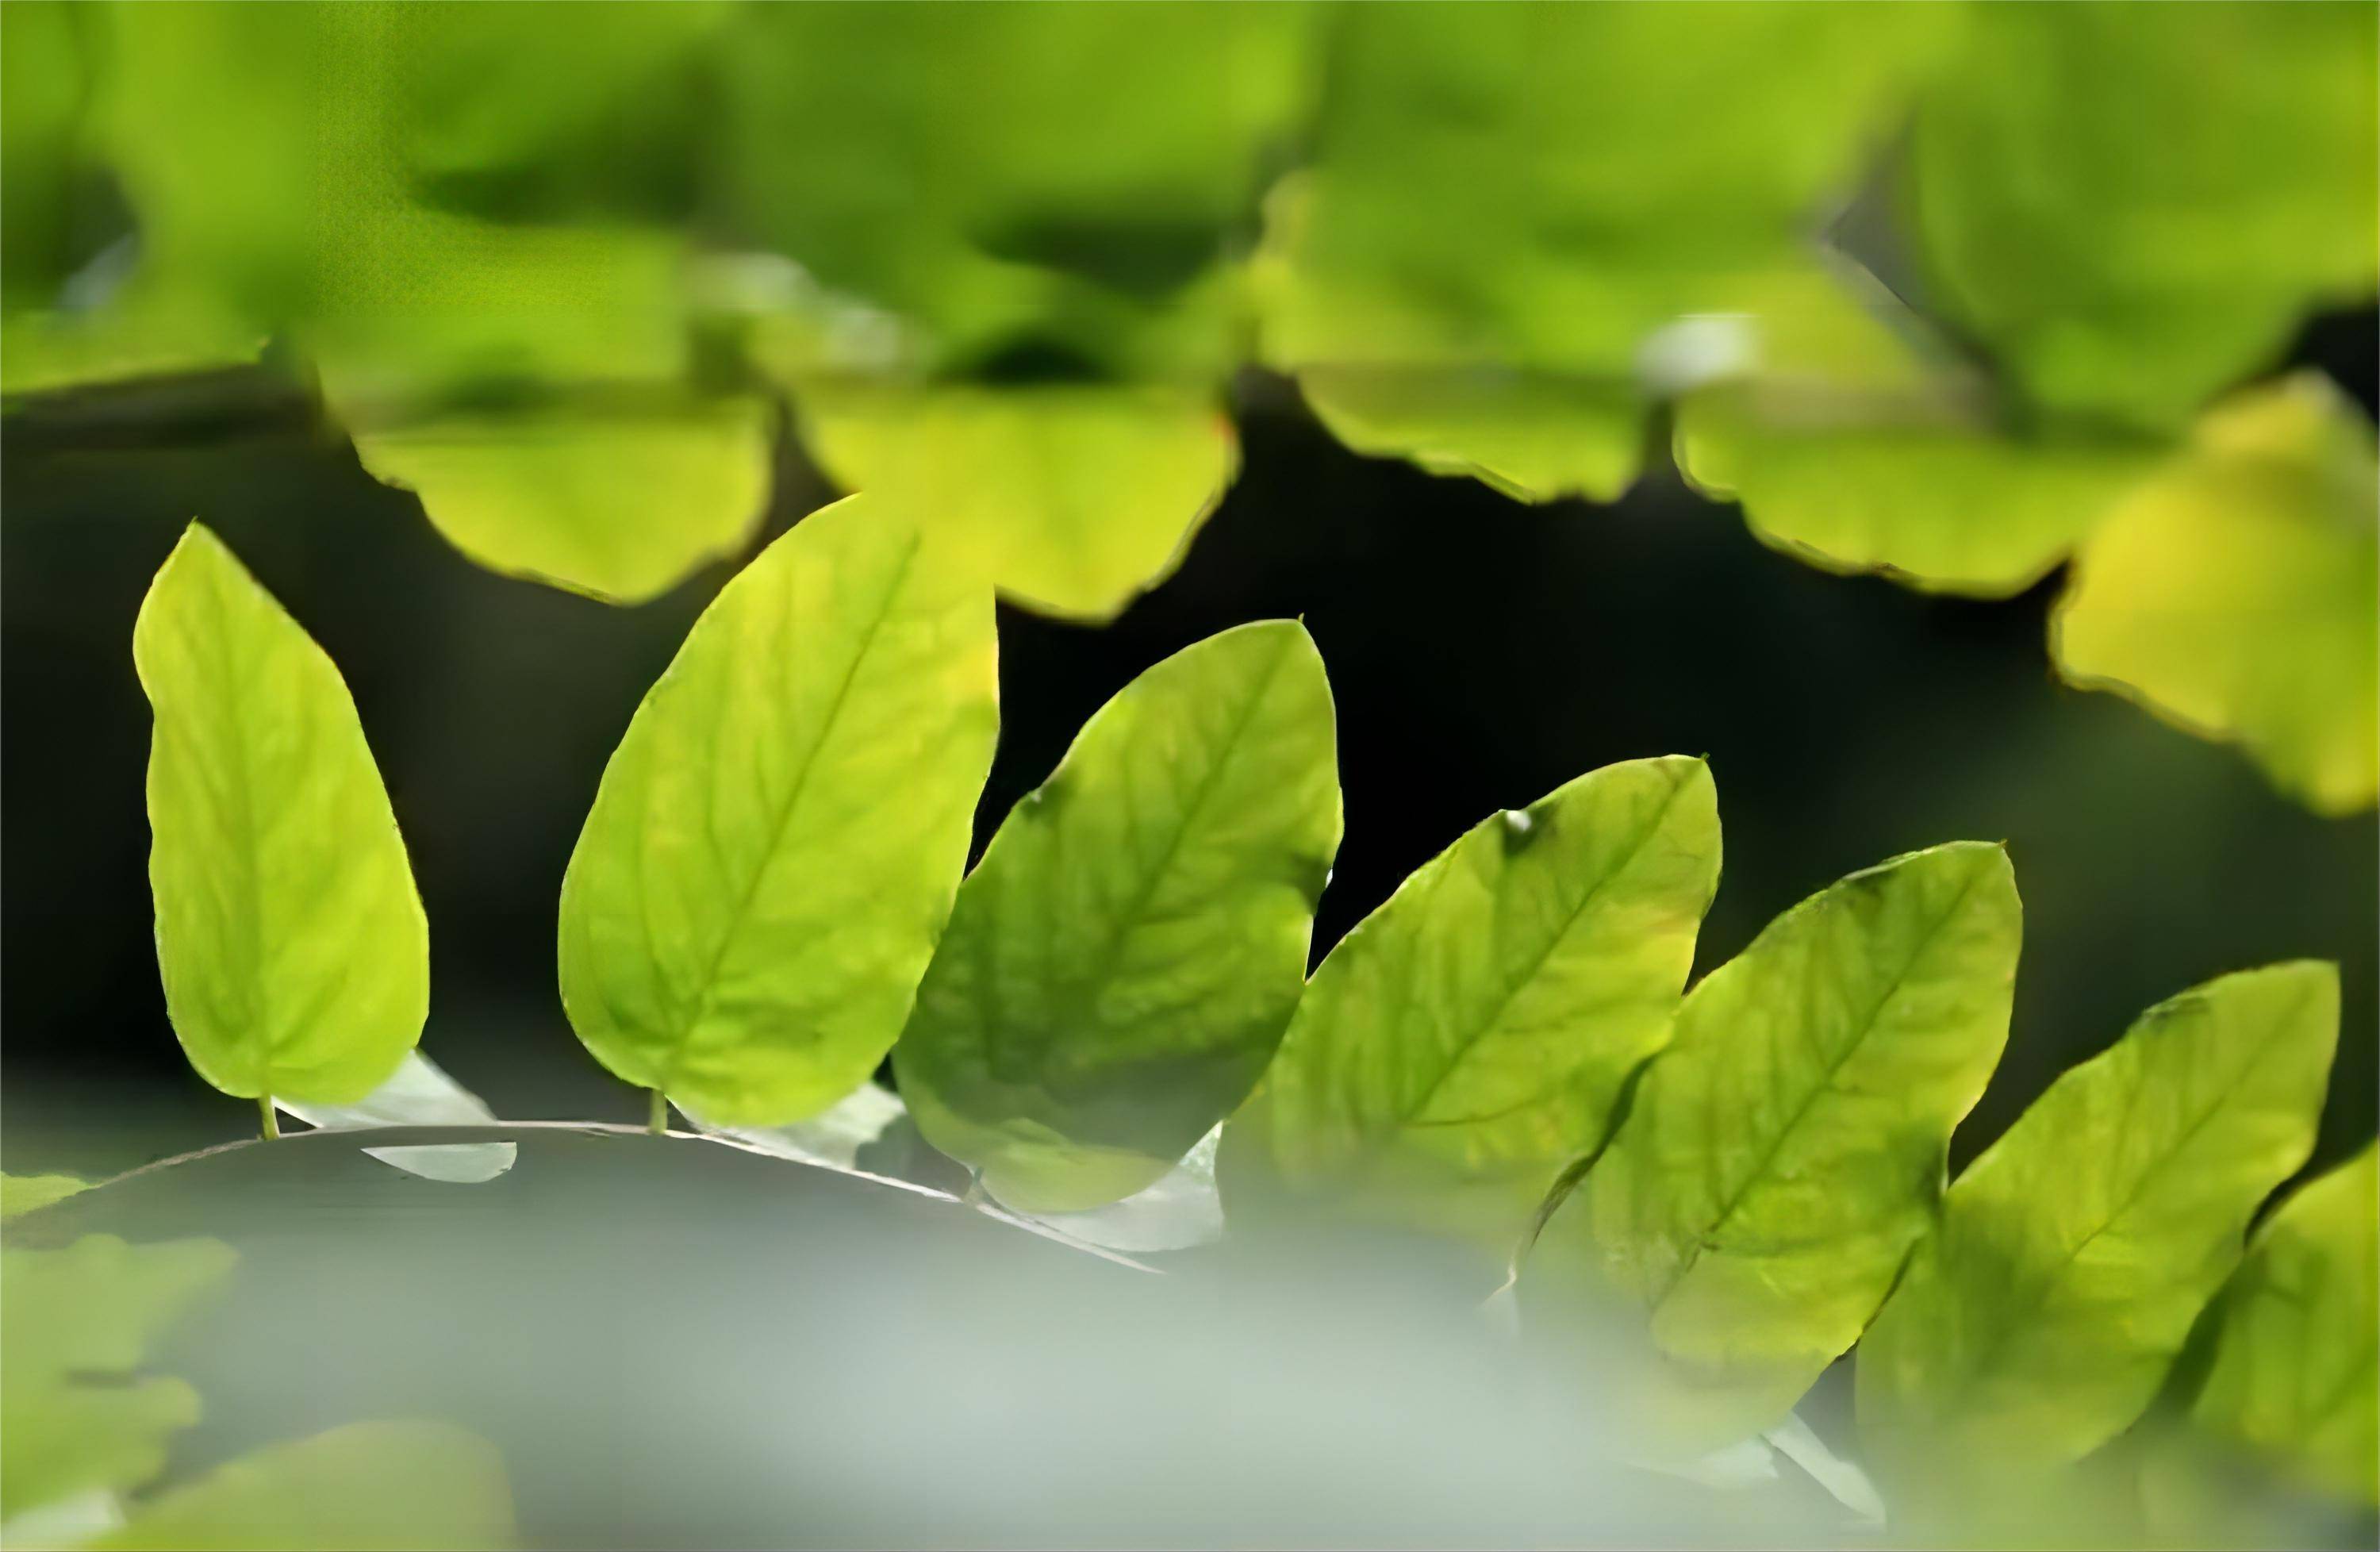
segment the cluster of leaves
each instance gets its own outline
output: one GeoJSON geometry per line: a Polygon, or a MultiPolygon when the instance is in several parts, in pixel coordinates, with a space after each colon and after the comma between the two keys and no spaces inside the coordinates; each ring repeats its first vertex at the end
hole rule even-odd
{"type": "Polygon", "coordinates": [[[1616,495],[1637,473],[1654,425],[1694,485],[1737,501],[1763,540],[1819,564],[1965,594],[2006,595],[2076,560],[2050,647],[2062,673],[2244,746],[2281,787],[2325,812],[2360,809],[2380,790],[2371,428],[2317,378],[2223,396],[2269,367],[2308,310],[2373,294],[2380,75],[2371,5],[1538,6],[614,6],[565,18],[530,6],[21,4],[6,11],[6,388],[13,395],[256,360],[302,363],[375,476],[416,490],[439,529],[481,563],[625,601],[648,597],[747,540],[767,496],[776,406],[788,402],[813,460],[1035,608],[1104,619],[1172,567],[1236,467],[1223,386],[1242,363],[1277,368],[1350,446],[1488,480],[1524,499],[1616,495]]]}
{"type": "MultiPolygon", "coordinates": [[[[1862,1449],[1900,1514],[1975,1510],[2089,1457],[2154,1484],[2192,1450],[2233,1451],[2349,1502],[2380,1503],[2373,1150],[2290,1198],[2246,1242],[2259,1206],[2307,1161],[2339,1030],[2335,970],[2303,962],[2222,976],[2151,1010],[2105,1053],[2070,1072],[1947,1188],[1948,1145],[2002,1053],[2022,934],[2013,869],[1998,845],[1952,843],[1855,873],[1780,916],[1737,957],[1685,988],[1721,859],[1715,787],[1704,762],[1672,756],[1606,767],[1481,824],[1418,872],[1305,976],[1311,922],[1342,830],[1330,693],[1312,640],[1291,621],[1228,630],[1154,667],[1115,697],[965,872],[971,813],[997,738],[991,591],[964,557],[856,496],[799,523],[722,589],[638,709],[605,772],[562,888],[558,974],[569,1022],[603,1066],[719,1133],[820,1160],[898,1111],[1007,1206],[1097,1237],[1108,1213],[1211,1170],[1237,1237],[1354,1221],[1475,1246],[1483,1291],[1506,1266],[1524,1333],[1597,1335],[1584,1382],[1628,1398],[1647,1459],[1683,1461],[1768,1434],[1789,1448],[1796,1402],[1855,1343],[1862,1449]],[[901,1098],[867,1082],[889,1051],[901,1098]]],[[[194,525],[161,571],[135,629],[136,658],[157,714],[150,772],[159,952],[174,1025],[197,1071],[227,1094],[334,1109],[419,1089],[428,967],[419,904],[387,801],[336,670],[216,540],[194,525]]]]}

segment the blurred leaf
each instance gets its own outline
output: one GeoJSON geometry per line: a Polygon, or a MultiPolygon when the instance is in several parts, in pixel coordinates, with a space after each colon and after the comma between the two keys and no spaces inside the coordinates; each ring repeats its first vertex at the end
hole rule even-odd
{"type": "Polygon", "coordinates": [[[1887,1507],[1869,1476],[1860,1466],[1832,1450],[1798,1413],[1790,1413],[1780,1425],[1765,1432],[1762,1439],[1784,1455],[1867,1527],[1881,1527],[1888,1520],[1887,1507]]]}
{"type": "Polygon", "coordinates": [[[1151,1184],[1118,1201],[1080,1211],[1034,1214],[1034,1220],[1057,1230],[1070,1238],[1126,1254],[1149,1254],[1195,1248],[1220,1239],[1225,1219],[1216,1182],[1216,1155],[1222,1128],[1219,1125],[1199,1140],[1181,1160],[1151,1184]]]}
{"type": "Polygon", "coordinates": [[[322,1548],[390,1549],[472,1549],[515,1546],[513,1505],[501,1458],[492,1444],[457,1427],[431,1422],[375,1422],[348,1425],[305,1439],[269,1446],[224,1465],[198,1481],[164,1493],[140,1510],[123,1528],[89,1544],[92,1548],[179,1552],[203,1548],[254,1549],[258,1552],[319,1552],[322,1548]]]}
{"type": "Polygon", "coordinates": [[[430,994],[427,926],[395,819],[344,681],[330,661],[204,526],[192,523],[155,577],[134,625],[134,661],[155,718],[147,786],[157,947],[169,1015],[185,1051],[202,1077],[226,1094],[338,1104],[356,1102],[385,1080],[419,1041],[430,994]]]}
{"type": "Polygon", "coordinates": [[[1021,603],[1061,615],[1105,621],[1173,570],[1237,469],[1237,443],[1230,422],[1209,396],[1166,388],[1061,387],[820,390],[800,398],[804,428],[822,467],[840,485],[866,491],[878,506],[914,521],[1021,603]]]}
{"type": "Polygon", "coordinates": [[[458,551],[492,570],[549,582],[611,601],[638,603],[675,586],[698,564],[734,553],[752,533],[767,505],[771,472],[768,409],[755,399],[690,402],[663,413],[609,416],[547,407],[518,414],[445,414],[401,430],[356,431],[357,455],[375,479],[419,493],[426,514],[458,551]]]}
{"type": "Polygon", "coordinates": [[[856,1170],[859,1154],[908,1112],[900,1097],[872,1082],[864,1084],[823,1111],[806,1120],[781,1126],[714,1126],[696,1111],[678,1107],[697,1128],[783,1158],[844,1170],[856,1170]]]}
{"type": "Polygon", "coordinates": [[[1396,6],[1341,9],[1313,166],[1293,197],[1269,206],[1265,356],[1297,375],[1318,413],[1366,452],[1405,451],[1434,469],[1473,471],[1525,498],[1614,497],[1636,468],[1641,407],[1635,385],[1646,343],[1678,319],[1718,311],[1772,266],[1797,262],[1815,207],[1850,184],[1864,143],[1908,92],[1943,30],[1944,14],[1925,7],[1780,6],[1678,7],[1586,4],[1529,6],[1396,6]]]}
{"type": "Polygon", "coordinates": [[[73,270],[73,203],[92,71],[83,14],[62,0],[19,0],[0,10],[0,303],[10,311],[46,305],[73,270]]]}
{"type": "Polygon", "coordinates": [[[1308,90],[1306,7],[1163,4],[1121,8],[1042,4],[1008,6],[749,6],[739,11],[722,50],[725,99],[736,122],[731,185],[737,215],[762,243],[793,258],[824,285],[896,315],[912,335],[917,365],[938,375],[969,374],[1018,346],[1049,346],[1097,378],[1216,382],[1231,368],[1231,292],[1221,274],[1231,231],[1251,214],[1264,167],[1261,152],[1295,122],[1308,90]]]}
{"type": "Polygon", "coordinates": [[[1902,1482],[2030,1473],[2081,1459],[2131,1424],[2157,1391],[2200,1311],[2238,1261],[2242,1233],[2257,1205],[2303,1162],[2313,1144],[2338,1025],[2337,970],[2328,964],[2293,964],[2222,977],[2153,1008],[2109,1050],[2062,1075],[1948,1191],[1937,1229],[1921,1246],[1859,1349],[1860,1428],[1872,1456],[1902,1482]]]}
{"type": "Polygon", "coordinates": [[[52,392],[102,382],[205,371],[253,364],[262,353],[262,332],[239,319],[204,291],[146,271],[133,273],[88,307],[11,313],[0,324],[0,390],[13,395],[52,392]]]}
{"type": "Polygon", "coordinates": [[[2127,498],[2084,546],[2051,627],[2051,652],[2063,677],[2085,687],[2113,689],[2200,735],[2236,740],[2282,789],[2324,814],[2346,814],[2370,806],[2380,790],[2380,471],[2370,424],[2319,377],[2304,376],[2238,398],[2204,419],[2188,452],[2127,498]]]}
{"type": "Polygon", "coordinates": [[[2369,295],[2375,282],[2375,188],[2380,188],[2380,42],[2369,4],[2138,6],[2101,3],[1968,7],[1962,58],[1925,97],[1915,124],[1913,202],[1929,268],[1947,309],[1999,352],[2025,391],[2046,408],[2111,411],[2153,425],[2178,425],[2208,395],[2277,356],[2307,309],[2369,295]]]}
{"type": "Polygon", "coordinates": [[[990,594],[912,531],[856,497],[808,516],[725,586],[641,705],[608,766],[563,883],[558,964],[565,1009],[584,1044],[618,1077],[683,1100],[720,1126],[778,1125],[823,1111],[864,1082],[898,1034],[963,871],[973,807],[989,769],[997,729],[996,651],[990,594]]]}
{"type": "Polygon", "coordinates": [[[1998,846],[1963,842],[1914,854],[1850,877],[1776,919],[1742,953],[1699,982],[1681,1006],[1673,1042],[1641,1081],[1629,1117],[1582,1188],[1553,1214],[1529,1271],[1587,1255],[1610,1290],[1649,1314],[1654,1392],[1638,1425],[1648,1448],[1708,1446],[1775,1423],[1863,1330],[1934,1211],[1949,1132],[1979,1095],[2004,1045],[2021,932],[2020,905],[2007,857],[1998,846]]]}
{"type": "Polygon", "coordinates": [[[1314,906],[1342,833],[1334,713],[1320,659],[1302,624],[1274,620],[1238,627],[1191,647],[1144,673],[1091,719],[1050,780],[1013,809],[963,889],[893,1058],[900,1088],[931,1144],[978,1170],[996,1197],[1025,1213],[1086,1210],[1148,1187],[1246,1095],[1272,1054],[1303,986],[1314,906]]]}
{"type": "Polygon", "coordinates": [[[2021,434],[1986,383],[1867,275],[1813,268],[1778,276],[1751,310],[1705,321],[1738,330],[1715,381],[1685,395],[1677,409],[1674,452],[1682,473],[1707,498],[1741,502],[1748,524],[1764,543],[1830,571],[1880,571],[1918,588],[1998,598],[2022,591],[2046,576],[2150,466],[2156,446],[2095,430],[2040,424],[2021,434]]]}
{"type": "Polygon", "coordinates": [[[93,1182],[64,1174],[25,1176],[0,1174],[0,1223],[46,1206],[89,1189],[93,1182]]]}
{"type": "Polygon", "coordinates": [[[2380,1503],[2380,1373],[2375,1367],[2375,1329],[2380,1324],[2380,1184],[2372,1146],[2290,1195],[2262,1227],[2217,1306],[2213,1364],[2190,1413],[2200,1429],[2261,1454],[2312,1485],[2373,1506],[2380,1503]]]}
{"type": "Polygon", "coordinates": [[[0,1513],[12,1517],[95,1488],[134,1487],[163,1468],[168,1436],[198,1421],[199,1398],[179,1379],[138,1375],[152,1343],[192,1300],[224,1280],[236,1259],[228,1246],[207,1239],[134,1246],[112,1236],[92,1234],[55,1251],[0,1247],[0,1303],[7,1313],[0,1327],[0,1513]]]}
{"type": "MultiPolygon", "coordinates": [[[[318,1129],[343,1130],[384,1126],[492,1124],[497,1119],[486,1104],[417,1049],[408,1053],[390,1078],[360,1100],[349,1105],[327,1105],[276,1099],[279,1109],[318,1129]]],[[[454,1183],[478,1183],[498,1177],[513,1167],[517,1146],[507,1143],[463,1144],[365,1149],[370,1156],[420,1178],[454,1183]]]]}
{"type": "Polygon", "coordinates": [[[1506,1251],[1562,1165],[1600,1146],[1623,1080],[1665,1042],[1720,868],[1714,785],[1702,760],[1673,757],[1618,764],[1576,779],[1526,808],[1493,816],[1405,881],[1386,903],[1341,940],[1313,976],[1255,1098],[1226,1128],[1235,1203],[1243,1170],[1299,1193],[1469,1233],[1506,1251]]]}

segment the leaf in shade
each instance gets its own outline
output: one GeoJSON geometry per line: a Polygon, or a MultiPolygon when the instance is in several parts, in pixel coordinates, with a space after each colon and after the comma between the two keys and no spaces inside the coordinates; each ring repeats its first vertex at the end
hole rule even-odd
{"type": "Polygon", "coordinates": [[[0,1222],[5,1222],[67,1198],[88,1189],[93,1182],[64,1174],[20,1176],[0,1174],[0,1222]]]}
{"type": "Polygon", "coordinates": [[[1563,1165],[1599,1147],[1624,1080],[1666,1040],[1720,869],[1715,788],[1702,760],[1672,757],[1621,763],[1580,777],[1523,810],[1496,814],[1406,880],[1388,902],[1340,941],[1312,978],[1257,1093],[1225,1131],[1234,1200],[1272,1185],[1364,1213],[1470,1232],[1506,1251],[1563,1165]]]}
{"type": "Polygon", "coordinates": [[[311,1552],[327,1547],[463,1552],[516,1544],[512,1499],[501,1456],[490,1442],[447,1424],[430,1422],[365,1422],[257,1449],[143,1504],[123,1527],[88,1544],[96,1552],[183,1552],[199,1548],[254,1549],[258,1552],[311,1552]]]}
{"type": "Polygon", "coordinates": [[[625,1082],[663,1092],[720,1126],[777,1126],[818,1114],[863,1084],[896,1037],[952,903],[997,732],[996,653],[990,591],[913,531],[856,497],[808,516],[730,581],[698,621],[613,752],[564,879],[558,968],[565,1012],[589,1050],[625,1082]]]}
{"type": "Polygon", "coordinates": [[[1910,855],[1848,878],[1779,917],[1742,953],[1698,983],[1680,1007],[1673,1041],[1641,1080],[1629,1116],[1583,1185],[1552,1213],[1520,1286],[1524,1298],[1580,1297],[1645,1328],[1641,1434],[1647,1453],[1702,1449],[1774,1425],[1864,1329],[1935,1209],[1950,1131],[1980,1094],[2005,1041],[2021,930],[2020,907],[2007,855],[1995,845],[1962,842],[1910,855]]]}
{"type": "Polygon", "coordinates": [[[395,817],[345,684],[330,661],[206,527],[193,522],[156,576],[134,625],[134,661],[155,716],[147,784],[158,955],[173,1028],[199,1074],[225,1094],[334,1104],[354,1103],[387,1079],[418,1041],[428,1007],[428,928],[395,817]]]}
{"type": "Polygon", "coordinates": [[[1936,1231],[1919,1247],[1859,1351],[1859,1413],[1871,1456],[1904,1483],[2035,1472],[2080,1459],[2129,1425],[2151,1401],[2203,1307],[2239,1259],[2242,1231],[2258,1204],[2303,1162],[2312,1146],[2338,1027],[2337,970],[2327,964],[2295,964],[2222,977],[2155,1007],[2108,1051],[2066,1073],[1948,1191],[1936,1231]]]}
{"type": "Polygon", "coordinates": [[[1237,627],[1193,646],[1147,671],[1093,716],[1049,781],[1013,809],[963,889],[893,1058],[900,1089],[933,1146],[978,1170],[993,1195],[1024,1213],[1078,1211],[1110,1204],[1151,1185],[1245,1097],[1272,1054],[1303,986],[1314,908],[1342,832],[1334,711],[1319,656],[1302,624],[1276,620],[1237,627]]]}
{"type": "Polygon", "coordinates": [[[2199,735],[2236,741],[2281,789],[2321,813],[2344,814],[2369,807],[2380,791],[2380,592],[2372,583],[2380,563],[2380,467],[2370,422],[2324,379],[2304,374],[2230,401],[2204,418],[2188,451],[2125,499],[2083,546],[2051,624],[2051,653],[2063,678],[2085,687],[2111,689],[2199,735]]]}
{"type": "Polygon", "coordinates": [[[1216,1155],[1221,1126],[1203,1136],[1174,1167],[1141,1191],[1106,1206],[1071,1212],[1033,1214],[1036,1221],[1060,1231],[1068,1237],[1111,1250],[1137,1255],[1195,1248],[1220,1240],[1224,1230],[1224,1214],[1216,1182],[1216,1155]]]}
{"type": "Polygon", "coordinates": [[[236,1258],[229,1247],[212,1240],[187,1240],[135,1246],[109,1235],[91,1235],[55,1251],[0,1247],[0,1298],[7,1316],[0,1328],[0,1514],[10,1518],[97,1490],[136,1487],[164,1467],[168,1437],[199,1419],[199,1397],[179,1379],[140,1373],[152,1343],[188,1304],[226,1279],[236,1258]]]}
{"type": "MultiPolygon", "coordinates": [[[[497,1120],[487,1105],[418,1050],[411,1052],[383,1085],[352,1105],[322,1105],[276,1099],[277,1108],[317,1129],[346,1130],[383,1126],[492,1124],[497,1120]]],[[[424,1179],[456,1183],[477,1183],[496,1178],[513,1167],[517,1146],[504,1142],[364,1149],[370,1157],[424,1179]]]]}

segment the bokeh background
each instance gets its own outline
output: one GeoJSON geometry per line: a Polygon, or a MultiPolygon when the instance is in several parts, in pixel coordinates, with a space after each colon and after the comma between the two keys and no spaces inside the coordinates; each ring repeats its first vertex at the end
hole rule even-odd
{"type": "MultiPolygon", "coordinates": [[[[1901,851],[1961,837],[2010,843],[2028,921],[2009,1056],[1955,1145],[1961,1159],[1995,1136],[2058,1071],[2109,1043],[2143,1007],[2218,973],[2289,957],[2333,958],[2344,973],[2344,1038],[2315,1166],[2341,1158],[2374,1130],[2380,839],[2373,815],[2322,819],[2279,795],[2235,752],[2175,733],[2124,701],[2057,685],[2041,649],[2056,576],[2010,602],[1961,601],[1820,573],[1757,544],[1733,512],[1694,496],[1656,452],[1649,474],[1617,504],[1518,505],[1482,485],[1347,452],[1305,413],[1288,382],[1250,371],[1232,385],[1246,465],[1178,573],[1104,629],[1002,611],[1002,746],[978,818],[978,841],[1052,767],[1081,721],[1139,671],[1204,635],[1259,616],[1303,615],[1321,648],[1337,694],[1348,834],[1318,921],[1315,957],[1470,823],[1609,761],[1675,751],[1708,755],[1718,781],[1727,859],[1697,973],[1738,952],[1770,916],[1845,873],[1901,851]]],[[[431,921],[433,1004],[424,1049],[504,1116],[640,1119],[645,1100],[603,1075],[569,1034],[554,993],[554,909],[562,870],[606,759],[634,708],[731,565],[713,566],[651,604],[625,610],[482,571],[445,546],[409,494],[376,484],[300,398],[267,394],[154,422],[12,421],[0,436],[0,808],[6,841],[0,1002],[6,1079],[0,1099],[7,1167],[101,1171],[253,1128],[252,1108],[208,1090],[175,1049],[152,957],[142,788],[149,720],[128,655],[132,619],[149,577],[190,517],[213,525],[344,670],[387,781],[431,921]]],[[[2271,369],[2318,365],[2373,411],[2380,322],[2362,311],[2321,317],[2271,369]]],[[[765,541],[829,492],[785,434],[765,541]]]]}

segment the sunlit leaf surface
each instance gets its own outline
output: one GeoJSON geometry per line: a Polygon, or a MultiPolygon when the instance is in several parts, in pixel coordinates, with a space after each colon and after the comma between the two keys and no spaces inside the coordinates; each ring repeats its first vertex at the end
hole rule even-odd
{"type": "Polygon", "coordinates": [[[192,523],[156,576],[135,624],[133,660],[155,716],[147,783],[157,947],[168,1012],[186,1053],[201,1076],[226,1094],[338,1104],[358,1100],[388,1077],[419,1039],[429,999],[428,931],[403,842],[353,703],[334,665],[207,528],[192,523]]]}
{"type": "Polygon", "coordinates": [[[1506,1251],[1560,1167],[1600,1146],[1623,1079],[1665,1041],[1719,870],[1719,832],[1713,783],[1703,761],[1676,757],[1623,763],[1581,777],[1526,807],[1494,815],[1405,881],[1383,906],[1342,939],[1314,976],[1257,1096],[1225,1131],[1236,1202],[1242,1171],[1361,1211],[1472,1233],[1506,1251]]]}
{"type": "Polygon", "coordinates": [[[1051,778],[1013,810],[964,888],[893,1059],[901,1088],[929,1142],[978,1170],[997,1198],[1026,1213],[1093,1208],[1151,1185],[1246,1095],[1273,1052],[1303,985],[1314,906],[1342,833],[1333,708],[1318,653],[1301,624],[1276,620],[1235,628],[1188,649],[1143,673],[1090,720],[1051,778]]]}
{"type": "Polygon", "coordinates": [[[1923,851],[1850,877],[1778,918],[1742,953],[1699,982],[1682,1005],[1672,1043],[1641,1081],[1629,1117],[1582,1187],[1551,1218],[1522,1288],[1542,1279],[1546,1308],[1560,1315],[1563,1277],[1583,1260],[1607,1292],[1649,1319],[1648,1401],[1641,1421],[1648,1450],[1673,1440],[1706,1448],[1777,1422],[1832,1360],[1854,1343],[1932,1215],[1950,1130],[1979,1096],[2004,1044],[2022,927],[2009,860],[1998,847],[1967,842],[1923,851]]]}
{"type": "Polygon", "coordinates": [[[811,515],[768,549],[717,596],[637,712],[609,764],[564,879],[558,951],[563,1000],[573,1026],[595,1056],[625,1081],[680,1097],[717,1125],[779,1125],[822,1111],[864,1082],[899,1032],[964,867],[973,806],[988,770],[998,726],[990,594],[907,527],[856,497],[811,515]]]}
{"type": "Polygon", "coordinates": [[[1861,1432],[1872,1457],[1903,1483],[2047,1467],[2079,1459],[2130,1425],[2151,1401],[2203,1306],[2237,1263],[2250,1214],[2311,1150],[2338,1026],[2338,972],[2328,964],[2295,964],[2222,977],[2151,1009],[2115,1047],[2063,1076],[1950,1187],[1937,1231],[1920,1246],[1859,1352],[1861,1432]]]}
{"type": "Polygon", "coordinates": [[[2187,452],[2130,494],[2084,546],[2052,624],[2052,655],[2068,681],[2119,692],[2201,735],[2236,740],[2282,789],[2323,813],[2346,813],[2370,806],[2380,788],[2380,472],[2371,424],[2320,378],[2301,377],[2240,397],[2206,416],[2187,452]]]}

